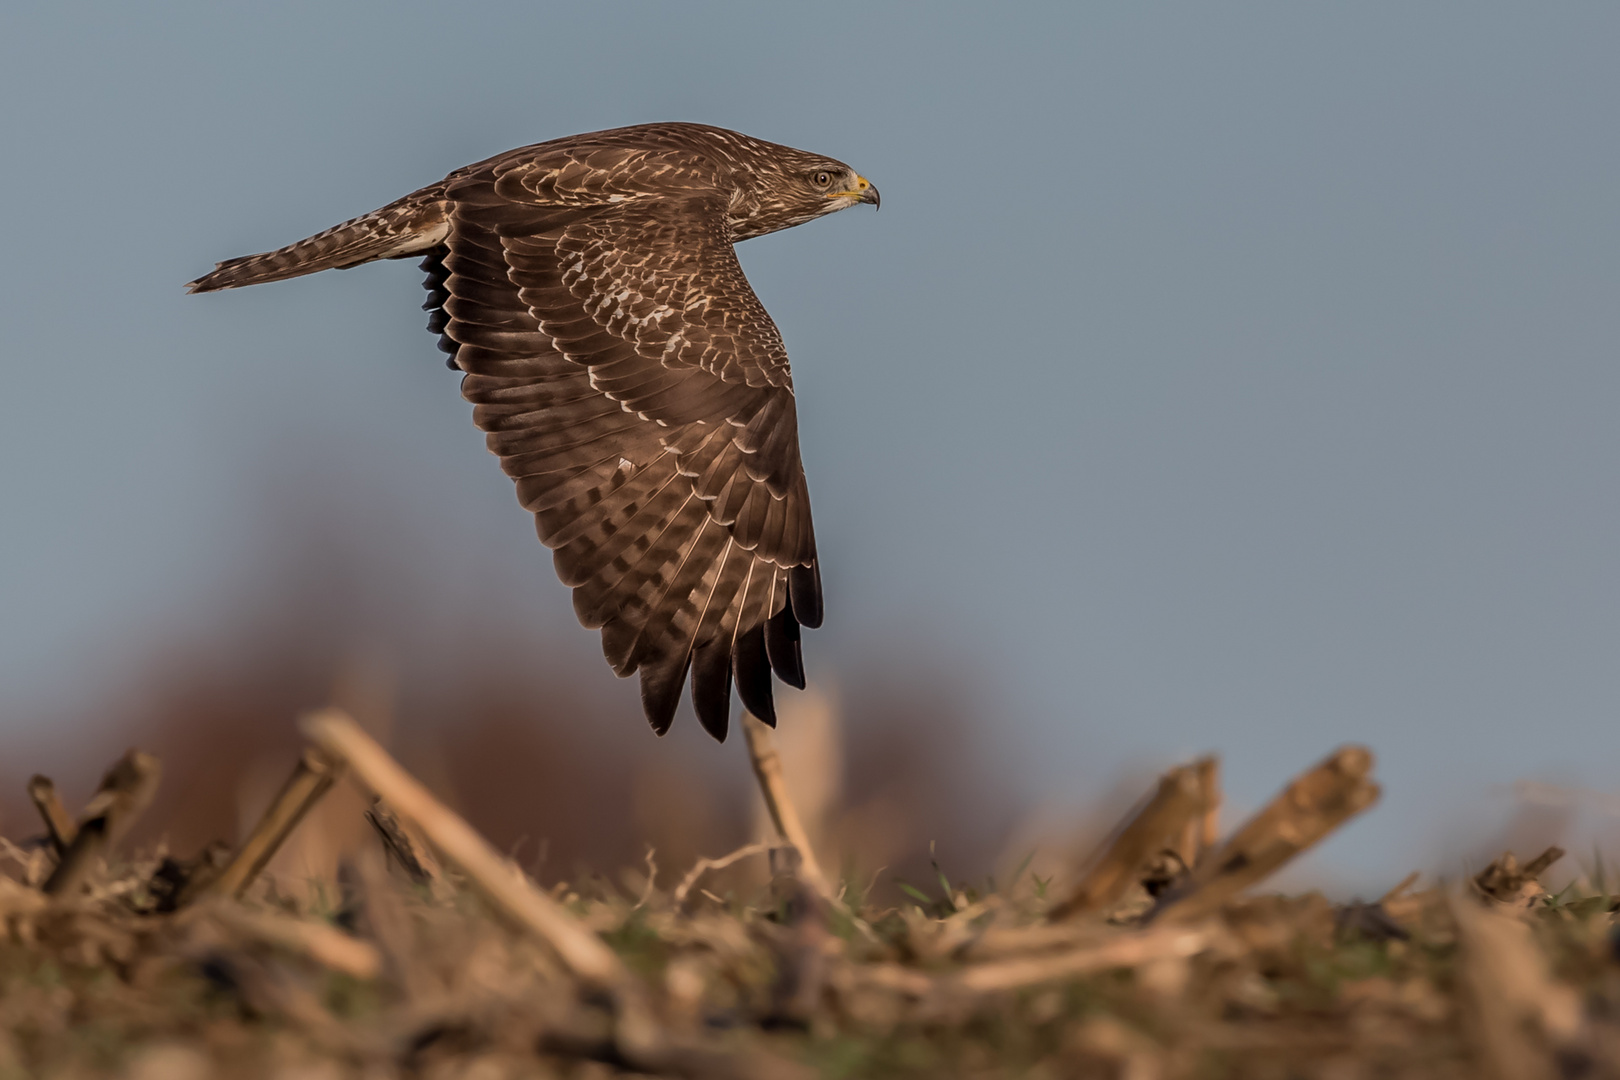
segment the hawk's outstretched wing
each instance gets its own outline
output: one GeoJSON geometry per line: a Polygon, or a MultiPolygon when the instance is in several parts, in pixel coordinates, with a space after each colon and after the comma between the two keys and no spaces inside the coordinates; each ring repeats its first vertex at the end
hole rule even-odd
{"type": "Polygon", "coordinates": [[[465,376],[463,392],[536,523],[585,625],[602,630],[605,654],[619,674],[641,673],[644,708],[656,731],[667,731],[689,670],[697,714],[708,731],[725,736],[733,680],[749,711],[774,724],[771,672],[802,688],[799,628],[821,623],[821,590],[787,357],[776,328],[743,276],[731,245],[859,204],[879,205],[877,189],[842,162],[703,125],[667,122],[571,136],[489,158],[372,212],[277,250],[226,260],[187,287],[208,292],[425,253],[432,328],[465,376]]]}
{"type": "Polygon", "coordinates": [[[448,204],[448,233],[426,260],[432,328],[465,376],[462,392],[529,510],[585,625],[601,628],[606,657],[620,675],[640,671],[644,706],[656,731],[668,730],[689,668],[699,720],[717,738],[726,734],[733,677],[746,708],[773,724],[770,670],[794,686],[804,686],[798,628],[821,622],[820,584],[787,355],[777,329],[750,287],[732,249],[724,203],[710,191],[675,198],[655,170],[659,191],[638,192],[632,170],[618,170],[613,188],[592,188],[581,162],[506,158],[452,176],[441,190],[448,204]]]}

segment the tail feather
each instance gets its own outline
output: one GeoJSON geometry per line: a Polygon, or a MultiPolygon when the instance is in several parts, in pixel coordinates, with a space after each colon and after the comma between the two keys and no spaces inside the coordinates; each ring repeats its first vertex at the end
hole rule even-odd
{"type": "Polygon", "coordinates": [[[188,293],[201,293],[287,279],[328,269],[345,268],[380,259],[407,257],[429,251],[443,241],[449,232],[448,205],[438,188],[426,188],[378,210],[343,223],[278,250],[230,259],[217,264],[214,271],[187,284],[188,293]]]}

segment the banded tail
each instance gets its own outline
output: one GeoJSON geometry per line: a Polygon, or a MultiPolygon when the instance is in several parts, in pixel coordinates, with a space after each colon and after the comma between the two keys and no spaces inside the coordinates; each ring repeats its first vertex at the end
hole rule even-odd
{"type": "Polygon", "coordinates": [[[188,293],[201,293],[287,279],[329,269],[347,268],[375,260],[407,257],[423,253],[442,243],[449,233],[448,204],[437,185],[407,196],[378,210],[343,223],[278,250],[224,260],[211,272],[187,285],[188,293]]]}

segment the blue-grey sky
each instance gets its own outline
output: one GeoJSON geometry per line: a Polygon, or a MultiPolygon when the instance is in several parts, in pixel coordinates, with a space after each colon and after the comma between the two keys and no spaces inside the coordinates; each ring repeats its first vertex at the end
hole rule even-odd
{"type": "MultiPolygon", "coordinates": [[[[827,591],[827,626],[806,641],[813,672],[893,649],[932,652],[981,682],[985,740],[1026,791],[1076,802],[1121,768],[1212,748],[1224,752],[1234,802],[1252,805],[1340,741],[1366,741],[1380,754],[1385,804],[1328,851],[1348,867],[1385,871],[1434,854],[1434,822],[1520,776],[1607,787],[1620,760],[1620,363],[1619,10],[1611,5],[1340,5],[396,4],[8,4],[0,14],[0,191],[7,257],[0,265],[0,730],[115,680],[134,640],[199,620],[261,561],[305,476],[352,506],[387,505],[447,554],[401,570],[450,593],[470,579],[505,580],[537,624],[566,626],[570,605],[423,327],[416,267],[393,262],[220,296],[185,297],[180,286],[219,259],[296,240],[509,147],[591,129],[669,118],[709,122],[845,159],[882,187],[883,212],[854,211],[742,246],[742,260],[792,352],[827,591]]],[[[605,683],[593,634],[560,634],[605,683]]]]}

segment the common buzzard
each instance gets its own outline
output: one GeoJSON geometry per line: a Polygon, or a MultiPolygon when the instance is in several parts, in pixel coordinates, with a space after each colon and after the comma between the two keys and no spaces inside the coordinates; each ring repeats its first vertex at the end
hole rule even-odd
{"type": "Polygon", "coordinates": [[[276,251],[227,260],[188,288],[206,292],[423,254],[430,320],[479,425],[529,511],[586,628],[601,628],[605,657],[621,677],[639,671],[644,711],[659,735],[669,728],[690,669],[695,711],[707,732],[725,738],[733,680],[747,710],[774,726],[771,672],[795,688],[805,686],[799,631],[822,621],[822,593],[788,359],[780,334],[743,274],[732,245],[861,203],[879,204],[878,189],[840,161],[706,126],[666,122],[584,134],[517,149],[470,166],[389,205],[276,251]]]}

